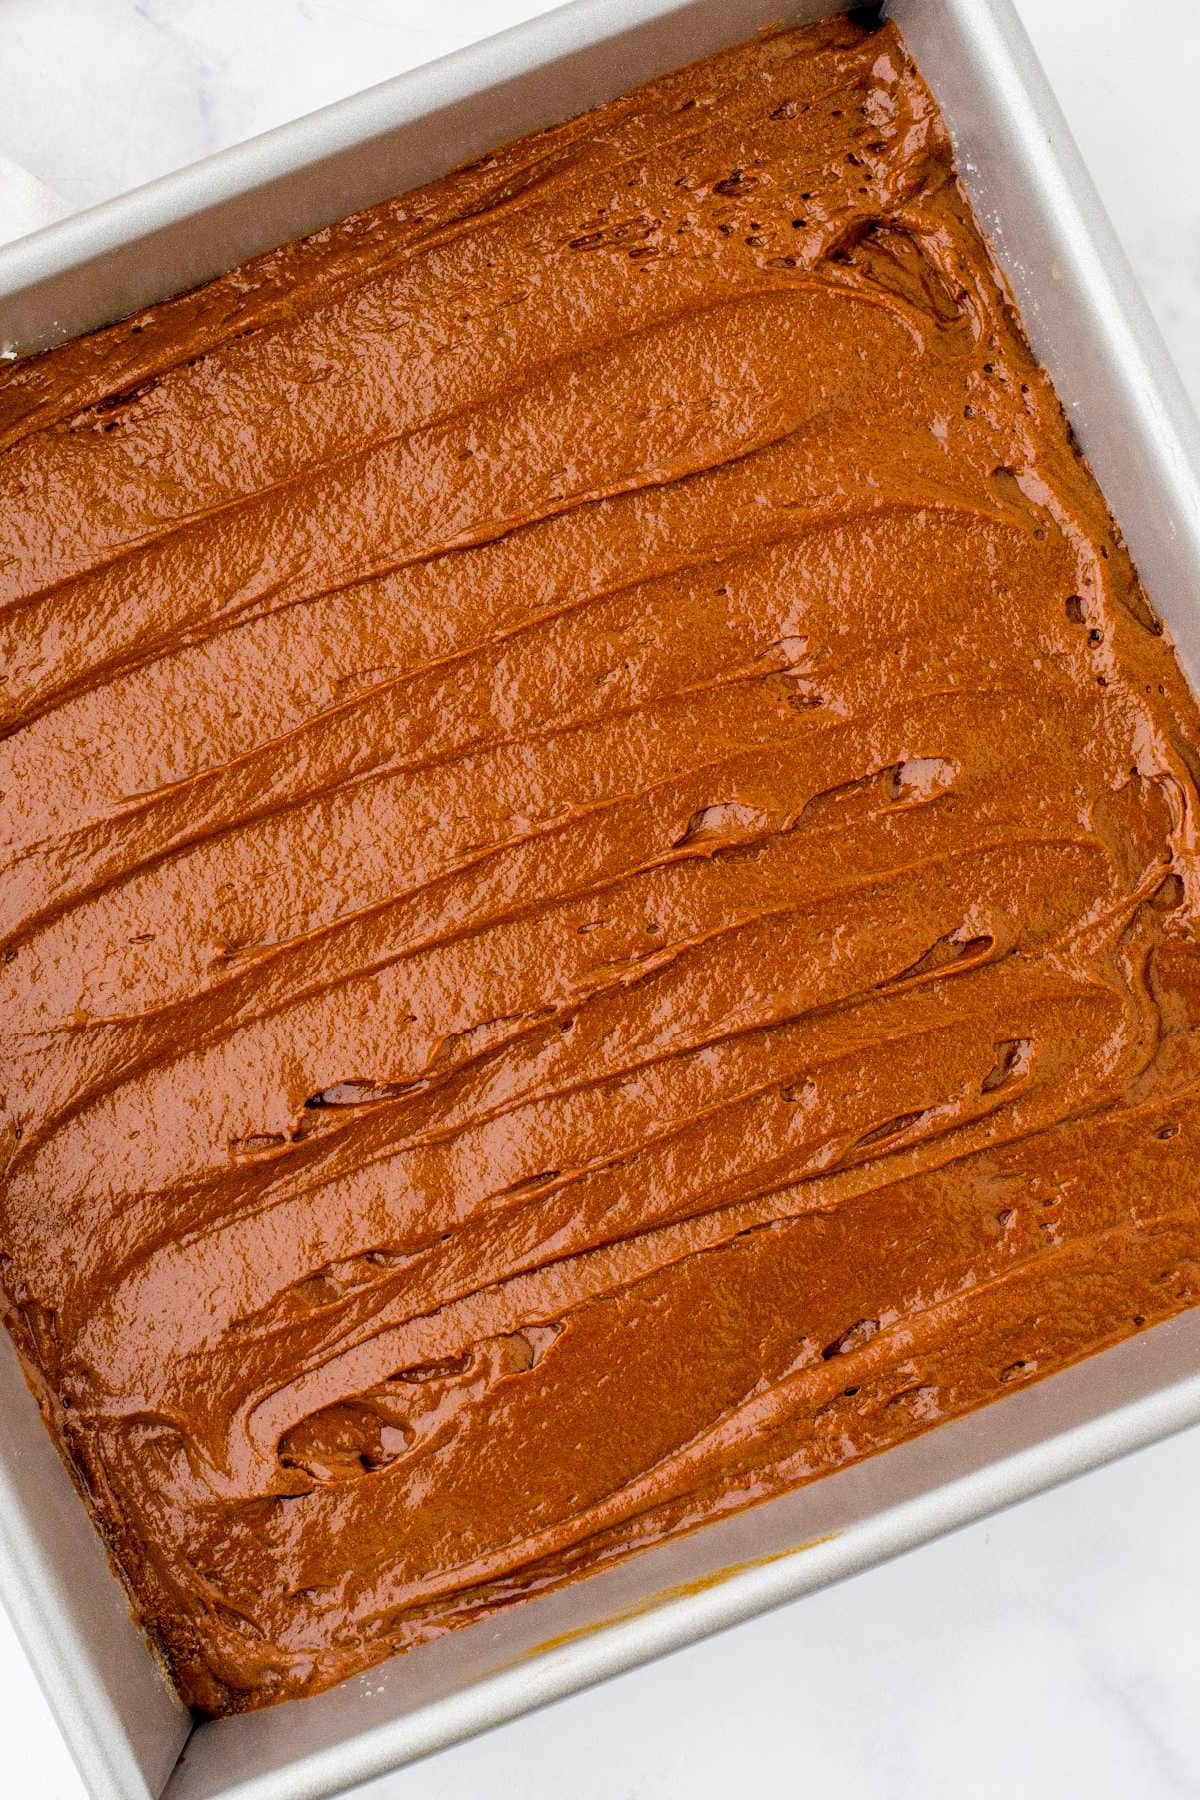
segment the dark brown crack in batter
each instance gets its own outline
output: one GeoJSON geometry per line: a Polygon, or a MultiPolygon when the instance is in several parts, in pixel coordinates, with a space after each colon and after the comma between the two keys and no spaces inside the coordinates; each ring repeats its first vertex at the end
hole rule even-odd
{"type": "Polygon", "coordinates": [[[1193,1304],[1200,1279],[1200,956],[1193,701],[954,179],[945,128],[896,31],[836,22],[735,48],[0,377],[4,1196],[0,1232],[8,1317],[51,1428],[187,1701],[217,1713],[311,1692],[449,1627],[893,1444],[1193,1304]]]}

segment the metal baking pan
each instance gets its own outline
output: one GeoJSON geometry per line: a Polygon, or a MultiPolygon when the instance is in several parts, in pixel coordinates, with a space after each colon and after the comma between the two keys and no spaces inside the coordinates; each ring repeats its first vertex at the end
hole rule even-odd
{"type": "MultiPolygon", "coordinates": [[[[94,1531],[46,1434],[7,1340],[0,1341],[0,1590],[96,1800],[314,1800],[845,1576],[1200,1419],[1200,1310],[880,1457],[396,1658],[312,1700],[195,1727],[173,1697],[129,1614],[94,1531]]],[[[834,0],[579,0],[575,4],[301,120],[0,250],[0,352],[13,356],[43,347],[190,286],[250,255],[415,184],[526,130],[559,120],[780,19],[805,23],[839,8],[834,0]]],[[[1200,675],[1200,431],[1009,0],[891,0],[890,7],[942,105],[956,141],[960,172],[1011,280],[1034,346],[1050,373],[1194,683],[1200,675]]]]}

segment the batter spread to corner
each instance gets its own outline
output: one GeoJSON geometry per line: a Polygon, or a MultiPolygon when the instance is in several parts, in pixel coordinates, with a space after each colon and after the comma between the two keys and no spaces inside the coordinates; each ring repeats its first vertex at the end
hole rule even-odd
{"type": "Polygon", "coordinates": [[[1200,977],[1195,704],[954,178],[946,130],[896,31],[837,21],[736,47],[0,377],[3,1192],[0,1266],[8,1318],[48,1422],[187,1701],[217,1713],[315,1691],[399,1649],[670,1534],[864,1457],[1193,1304],[1200,1281],[1200,977]]]}

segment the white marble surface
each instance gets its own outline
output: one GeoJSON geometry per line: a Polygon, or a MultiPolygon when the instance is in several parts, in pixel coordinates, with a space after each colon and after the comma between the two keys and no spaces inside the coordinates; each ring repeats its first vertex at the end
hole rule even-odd
{"type": "MultiPolygon", "coordinates": [[[[750,1791],[766,1796],[853,1794],[857,1800],[1166,1800],[1200,1796],[1200,1431],[1194,1431],[870,1574],[362,1789],[362,1800],[472,1800],[518,1793],[528,1800],[707,1800],[750,1791]]],[[[545,8],[536,0],[0,0],[0,240],[27,230],[545,8]]],[[[1200,75],[1200,4],[1195,0],[1017,0],[1193,395],[1200,404],[1200,182],[1194,134],[1200,75]]],[[[0,1718],[5,1736],[0,1791],[17,1799],[80,1800],[83,1791],[7,1623],[0,1615],[0,1718]]]]}

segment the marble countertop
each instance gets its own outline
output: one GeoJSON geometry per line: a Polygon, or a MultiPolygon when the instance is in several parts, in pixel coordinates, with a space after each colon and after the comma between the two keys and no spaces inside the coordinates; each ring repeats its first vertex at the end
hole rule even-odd
{"type": "MultiPolygon", "coordinates": [[[[517,1792],[526,1800],[702,1800],[751,1789],[766,1796],[853,1794],[857,1800],[1176,1800],[1199,1795],[1200,1427],[887,1566],[361,1789],[360,1800],[476,1800],[517,1792]]],[[[21,233],[541,10],[549,0],[194,0],[0,0],[0,241],[21,233]]],[[[1200,405],[1200,201],[1193,113],[1200,76],[1200,7],[1192,0],[1016,0],[1195,401],[1200,405]]],[[[83,1789],[7,1622],[0,1613],[0,1718],[4,1723],[3,1792],[47,1800],[82,1800],[83,1789]]]]}

